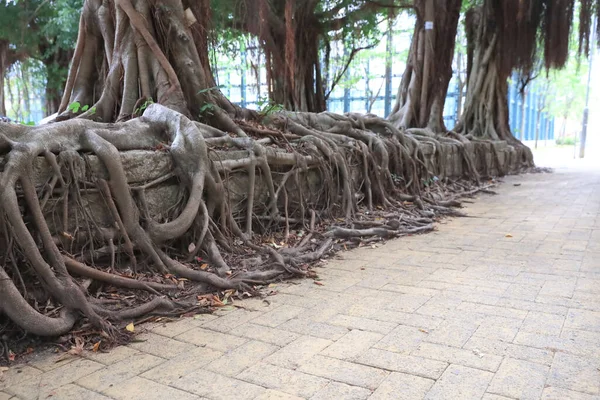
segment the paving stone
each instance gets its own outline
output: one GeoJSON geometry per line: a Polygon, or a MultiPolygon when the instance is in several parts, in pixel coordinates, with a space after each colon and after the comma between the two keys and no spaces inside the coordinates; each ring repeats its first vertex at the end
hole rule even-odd
{"type": "Polygon", "coordinates": [[[517,299],[527,301],[535,301],[535,299],[541,290],[541,286],[535,285],[531,285],[514,283],[509,286],[503,295],[505,297],[513,299],[517,299]]]}
{"type": "Polygon", "coordinates": [[[393,302],[389,303],[386,307],[386,309],[397,311],[406,312],[410,313],[415,311],[431,299],[431,295],[409,294],[399,294],[393,302]]]}
{"type": "Polygon", "coordinates": [[[110,387],[117,385],[121,382],[140,374],[166,361],[164,359],[145,353],[138,353],[128,358],[108,366],[82,378],[76,382],[78,385],[93,391],[101,392],[110,387]]]}
{"type": "Polygon", "coordinates": [[[0,393],[0,400],[10,400],[13,396],[7,393],[1,392],[0,393]]]}
{"type": "Polygon", "coordinates": [[[554,358],[547,382],[547,385],[594,395],[600,395],[600,371],[598,362],[599,358],[592,359],[585,357],[586,358],[563,353],[557,353],[554,358]]]}
{"type": "Polygon", "coordinates": [[[152,380],[165,385],[169,385],[178,379],[195,371],[199,370],[208,364],[222,356],[225,353],[205,347],[198,347],[189,352],[184,353],[153,368],[142,374],[141,377],[152,380]]]}
{"type": "Polygon", "coordinates": [[[277,351],[265,359],[266,362],[275,365],[290,369],[296,369],[301,364],[320,352],[333,343],[329,340],[307,336],[302,336],[285,347],[277,351]]]}
{"type": "Polygon", "coordinates": [[[216,350],[225,352],[234,349],[247,342],[248,339],[243,338],[209,330],[201,328],[195,328],[175,337],[175,339],[193,344],[199,346],[205,346],[216,350]]]}
{"type": "Polygon", "coordinates": [[[212,330],[224,333],[229,333],[239,326],[250,321],[259,317],[261,313],[257,311],[251,311],[242,309],[238,309],[228,313],[221,317],[208,322],[202,325],[203,328],[212,330]]]}
{"type": "Polygon", "coordinates": [[[423,377],[435,379],[439,378],[448,365],[446,362],[432,360],[415,356],[400,354],[383,350],[375,349],[370,349],[365,352],[356,358],[355,362],[367,365],[388,370],[406,373],[423,377]]]}
{"type": "Polygon", "coordinates": [[[332,325],[341,326],[350,329],[357,329],[379,333],[385,335],[392,331],[397,325],[396,323],[375,320],[373,319],[358,317],[341,314],[337,314],[328,321],[327,322],[332,325]]]}
{"type": "Polygon", "coordinates": [[[521,330],[525,332],[530,332],[553,336],[560,336],[566,317],[555,314],[552,314],[530,311],[523,323],[521,330]]]}
{"type": "Polygon", "coordinates": [[[486,393],[482,398],[482,400],[513,400],[510,398],[493,394],[486,393]]]}
{"type": "Polygon", "coordinates": [[[270,327],[275,327],[295,317],[306,310],[305,308],[289,305],[284,304],[270,311],[265,313],[258,317],[252,320],[252,323],[259,325],[262,325],[270,327]]]}
{"type": "Polygon", "coordinates": [[[527,312],[523,311],[524,310],[513,309],[506,307],[494,306],[482,304],[464,302],[456,308],[458,311],[467,312],[471,312],[501,316],[509,318],[514,318],[523,319],[527,316],[527,312]]]}
{"type": "Polygon", "coordinates": [[[600,312],[576,309],[570,309],[567,315],[565,323],[565,328],[593,331],[600,332],[600,312]]]}
{"type": "Polygon", "coordinates": [[[487,390],[490,393],[526,400],[530,399],[535,400],[539,398],[543,390],[549,368],[548,366],[543,365],[516,359],[506,358],[502,363],[487,390]]]}
{"type": "Polygon", "coordinates": [[[300,337],[300,335],[295,333],[265,326],[259,325],[252,323],[248,323],[237,327],[232,333],[232,334],[269,343],[282,347],[286,345],[300,337]]]}
{"type": "Polygon", "coordinates": [[[541,399],[546,400],[567,400],[565,399],[574,400],[598,400],[599,397],[583,393],[573,391],[565,389],[554,387],[546,387],[542,393],[541,399]]]}
{"type": "Polygon", "coordinates": [[[587,357],[594,359],[600,359],[600,347],[596,346],[594,343],[575,338],[566,339],[558,337],[526,332],[519,332],[515,338],[513,343],[548,350],[557,352],[557,351],[569,353],[580,356],[587,357]]]}
{"type": "Polygon", "coordinates": [[[12,367],[2,373],[0,381],[0,391],[5,389],[22,383],[33,379],[38,378],[42,375],[42,371],[27,365],[21,365],[12,367]]]}
{"type": "Polygon", "coordinates": [[[329,357],[343,359],[352,359],[368,349],[382,339],[383,335],[376,333],[358,330],[353,330],[323,350],[320,354],[329,357]]]}
{"type": "Polygon", "coordinates": [[[264,363],[259,363],[247,369],[235,378],[270,389],[275,389],[282,392],[304,398],[309,398],[328,384],[329,380],[297,371],[284,368],[264,363]]]}
{"type": "MultiPolygon", "coordinates": [[[[68,384],[61,387],[50,392],[50,399],[71,400],[79,400],[83,399],[88,400],[110,400],[110,398],[101,394],[84,388],[73,384],[68,384]]],[[[0,395],[0,399],[2,398],[0,395]]]]}
{"type": "Polygon", "coordinates": [[[443,374],[436,382],[425,397],[425,399],[438,400],[442,400],[447,399],[451,400],[460,399],[472,399],[481,398],[485,392],[488,385],[493,377],[492,373],[480,370],[457,365],[450,365],[443,374]]]}
{"type": "Polygon", "coordinates": [[[342,383],[332,381],[324,388],[315,394],[314,396],[309,399],[314,400],[336,400],[340,399],[349,400],[363,400],[368,398],[371,394],[371,390],[355,386],[353,386],[342,383]]]}
{"type": "Polygon", "coordinates": [[[163,358],[168,359],[175,357],[180,354],[189,351],[194,348],[191,344],[152,333],[146,333],[136,336],[136,340],[129,345],[134,349],[163,358]]]}
{"type": "Polygon", "coordinates": [[[483,352],[476,348],[469,350],[436,344],[423,342],[418,349],[412,352],[412,354],[419,357],[448,362],[446,363],[458,364],[475,368],[495,372],[498,368],[502,359],[500,356],[483,352]]]}
{"type": "Polygon", "coordinates": [[[172,386],[191,393],[201,396],[205,396],[217,400],[228,400],[233,398],[243,400],[250,400],[264,393],[266,389],[260,386],[248,383],[241,380],[228,377],[210,371],[202,370],[187,375],[172,383],[172,386]]]}
{"type": "Polygon", "coordinates": [[[348,329],[343,327],[331,325],[321,322],[316,322],[306,319],[294,319],[282,324],[278,328],[304,335],[308,335],[325,339],[333,340],[337,340],[343,336],[348,332],[348,329]]]}
{"type": "Polygon", "coordinates": [[[426,340],[429,334],[428,330],[421,328],[403,325],[399,325],[391,332],[372,347],[395,352],[408,354],[417,348],[422,341],[426,340]]]}
{"type": "Polygon", "coordinates": [[[563,338],[575,341],[586,341],[592,343],[596,346],[600,346],[600,335],[596,332],[587,331],[583,330],[576,330],[567,328],[563,328],[560,336],[563,338]]]}
{"type": "MultiPolygon", "coordinates": [[[[208,322],[208,318],[203,320],[190,318],[180,318],[179,320],[166,322],[162,322],[155,323],[153,327],[151,328],[151,332],[159,335],[168,337],[172,338],[198,326],[200,321],[204,321],[208,322]]],[[[215,315],[213,319],[217,318],[215,315]]]]}
{"type": "Polygon", "coordinates": [[[255,400],[303,400],[303,398],[295,396],[285,393],[274,390],[268,389],[262,394],[255,398],[255,400]]]}
{"type": "Polygon", "coordinates": [[[491,354],[503,357],[509,357],[537,363],[550,366],[554,356],[554,351],[549,349],[543,349],[509,343],[504,341],[494,340],[487,338],[475,337],[474,335],[463,347],[464,349],[472,351],[475,354],[491,354]]]}
{"type": "Polygon", "coordinates": [[[565,316],[568,311],[568,307],[539,303],[531,301],[518,300],[518,299],[501,298],[496,305],[499,306],[504,306],[515,309],[527,311],[534,311],[561,315],[565,316]]]}
{"type": "Polygon", "coordinates": [[[130,347],[122,346],[114,348],[107,352],[99,352],[87,351],[83,353],[84,357],[93,361],[98,362],[105,365],[110,365],[116,363],[140,353],[139,351],[134,349],[130,347]]]}
{"type": "Polygon", "coordinates": [[[488,323],[481,323],[477,329],[474,334],[474,336],[488,338],[488,339],[504,341],[511,342],[519,331],[519,328],[514,326],[506,326],[488,323]]]}
{"type": "Polygon", "coordinates": [[[134,377],[124,382],[117,386],[113,386],[105,391],[105,394],[117,400],[135,400],[139,399],[150,400],[162,400],[166,399],[173,400],[198,400],[201,398],[196,395],[161,384],[153,381],[138,377],[134,377]]]}
{"type": "Polygon", "coordinates": [[[573,295],[575,288],[576,284],[575,280],[570,281],[566,281],[563,279],[555,281],[547,281],[542,288],[539,293],[540,296],[556,296],[569,298],[573,295]]]}
{"type": "Polygon", "coordinates": [[[393,372],[387,377],[369,399],[372,400],[385,400],[390,399],[405,400],[422,399],[430,389],[434,383],[434,381],[429,379],[401,373],[393,372]]]}
{"type": "Polygon", "coordinates": [[[34,354],[34,358],[28,361],[28,365],[42,371],[47,372],[57,368],[65,365],[78,359],[78,356],[72,356],[63,352],[43,352],[37,355],[34,354]]]}
{"type": "Polygon", "coordinates": [[[207,365],[205,369],[225,375],[234,376],[241,372],[245,369],[253,365],[279,349],[277,346],[258,341],[252,340],[233,350],[226,353],[221,357],[207,365]]]}
{"type": "Polygon", "coordinates": [[[453,322],[444,322],[434,330],[428,334],[425,340],[429,342],[443,344],[448,346],[461,347],[465,344],[478,328],[477,324],[453,322]]]}
{"type": "Polygon", "coordinates": [[[42,375],[37,375],[30,379],[23,381],[15,385],[14,383],[9,387],[3,390],[20,398],[29,399],[46,398],[55,390],[64,385],[71,383],[104,367],[102,364],[86,359],[77,359],[70,363],[55,369],[42,375]]]}
{"type": "Polygon", "coordinates": [[[363,387],[374,391],[388,374],[386,371],[362,365],[318,355],[316,355],[300,366],[299,370],[306,373],[330,379],[351,385],[363,387]]]}
{"type": "Polygon", "coordinates": [[[376,308],[374,308],[367,304],[356,304],[350,307],[346,312],[347,315],[373,319],[380,321],[389,322],[417,327],[427,329],[432,329],[438,326],[444,320],[441,318],[436,316],[424,315],[417,313],[406,313],[376,308]]]}

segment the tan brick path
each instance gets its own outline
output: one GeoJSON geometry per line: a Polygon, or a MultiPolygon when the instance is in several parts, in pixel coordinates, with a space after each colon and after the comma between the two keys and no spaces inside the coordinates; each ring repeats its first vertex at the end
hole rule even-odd
{"type": "Polygon", "coordinates": [[[246,301],[243,309],[163,325],[149,326],[140,341],[106,354],[92,354],[56,362],[56,356],[47,356],[6,372],[0,386],[0,400],[13,399],[241,399],[600,399],[600,170],[507,178],[497,197],[484,196],[466,209],[471,217],[444,222],[435,233],[392,241],[374,250],[370,248],[345,253],[320,270],[323,287],[309,280],[276,286],[280,294],[269,298],[270,304],[257,300],[246,301]]]}

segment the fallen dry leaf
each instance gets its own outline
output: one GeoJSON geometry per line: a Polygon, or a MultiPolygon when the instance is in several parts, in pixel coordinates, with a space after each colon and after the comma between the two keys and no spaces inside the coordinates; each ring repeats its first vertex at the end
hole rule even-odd
{"type": "Polygon", "coordinates": [[[71,347],[71,348],[68,352],[68,354],[76,356],[79,356],[83,353],[84,349],[85,342],[83,338],[79,337],[75,337],[75,345],[71,347]]]}
{"type": "Polygon", "coordinates": [[[324,285],[323,283],[318,281],[314,281],[314,284],[321,286],[325,286],[324,285]]]}
{"type": "Polygon", "coordinates": [[[514,236],[511,234],[506,234],[505,237],[507,238],[511,238],[514,236]]]}
{"type": "Polygon", "coordinates": [[[135,327],[133,323],[131,323],[127,325],[125,329],[129,332],[133,333],[134,331],[135,333],[135,327]]]}
{"type": "Polygon", "coordinates": [[[98,352],[101,342],[100,340],[99,342],[95,343],[92,350],[94,352],[98,352]]]}

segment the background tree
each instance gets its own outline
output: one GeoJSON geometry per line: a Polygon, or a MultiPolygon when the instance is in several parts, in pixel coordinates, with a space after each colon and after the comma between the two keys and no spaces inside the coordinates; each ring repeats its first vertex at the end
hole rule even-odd
{"type": "MultiPolygon", "coordinates": [[[[508,95],[508,79],[514,70],[520,71],[521,76],[527,77],[535,72],[536,60],[541,59],[546,70],[563,68],[568,58],[571,30],[574,20],[574,13],[577,2],[573,0],[552,0],[504,1],[484,0],[482,5],[476,5],[469,10],[466,20],[466,27],[469,55],[467,96],[463,116],[456,130],[470,137],[495,140],[503,140],[518,148],[525,165],[533,165],[533,157],[530,150],[523,145],[513,136],[509,126],[508,95]]],[[[595,13],[599,12],[598,8],[593,9],[591,0],[581,0],[579,9],[580,27],[584,27],[579,32],[582,48],[589,42],[589,22],[595,13]]]]}
{"type": "Polygon", "coordinates": [[[406,69],[399,88],[395,106],[390,117],[395,126],[405,128],[428,128],[434,132],[441,133],[446,131],[443,119],[443,111],[449,83],[453,75],[452,66],[457,30],[461,7],[461,0],[419,0],[414,3],[416,14],[415,29],[406,69]]]}
{"type": "MultiPolygon", "coordinates": [[[[79,12],[84,0],[31,0],[9,1],[3,0],[0,4],[0,41],[4,43],[0,48],[0,78],[4,78],[9,67],[17,61],[36,60],[42,63],[44,67],[46,114],[51,114],[57,111],[68,70],[68,66],[77,34],[79,12]]],[[[0,100],[2,100],[4,79],[0,79],[0,100]]],[[[31,72],[37,72],[36,68],[31,72]]]]}
{"type": "Polygon", "coordinates": [[[410,3],[396,0],[373,1],[369,0],[352,1],[348,0],[290,0],[275,2],[266,0],[222,1],[214,1],[213,6],[217,31],[233,30],[249,34],[258,39],[266,64],[269,97],[273,103],[282,105],[288,110],[317,112],[325,110],[328,95],[343,78],[348,66],[360,51],[374,46],[383,34],[379,29],[380,22],[387,18],[388,12],[410,7],[410,3]],[[332,48],[334,43],[341,43],[345,60],[338,71],[330,71],[332,48]],[[332,73],[331,80],[324,79],[324,75],[332,73]],[[332,82],[329,88],[328,81],[332,82]]]}

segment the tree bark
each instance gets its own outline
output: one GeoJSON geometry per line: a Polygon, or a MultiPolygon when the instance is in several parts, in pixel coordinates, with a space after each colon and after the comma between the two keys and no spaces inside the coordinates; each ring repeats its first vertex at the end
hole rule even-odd
{"type": "Polygon", "coordinates": [[[415,4],[417,18],[406,68],[398,92],[396,103],[389,118],[395,126],[405,128],[428,128],[435,132],[441,133],[447,131],[443,119],[443,111],[448,88],[452,75],[452,64],[461,3],[461,0],[417,0],[415,4]]]}
{"type": "Polygon", "coordinates": [[[466,136],[485,140],[504,141],[515,148],[524,166],[533,166],[533,156],[530,150],[514,137],[511,131],[509,123],[508,88],[508,80],[511,70],[504,69],[500,48],[497,25],[492,7],[488,1],[483,6],[471,9],[466,16],[466,29],[468,46],[467,93],[463,115],[455,130],[466,136]]]}
{"type": "Polygon", "coordinates": [[[528,92],[528,88],[525,88],[522,93],[521,100],[521,105],[520,109],[521,113],[521,118],[519,132],[520,140],[523,141],[524,139],[526,123],[526,116],[525,111],[528,92]]]}

